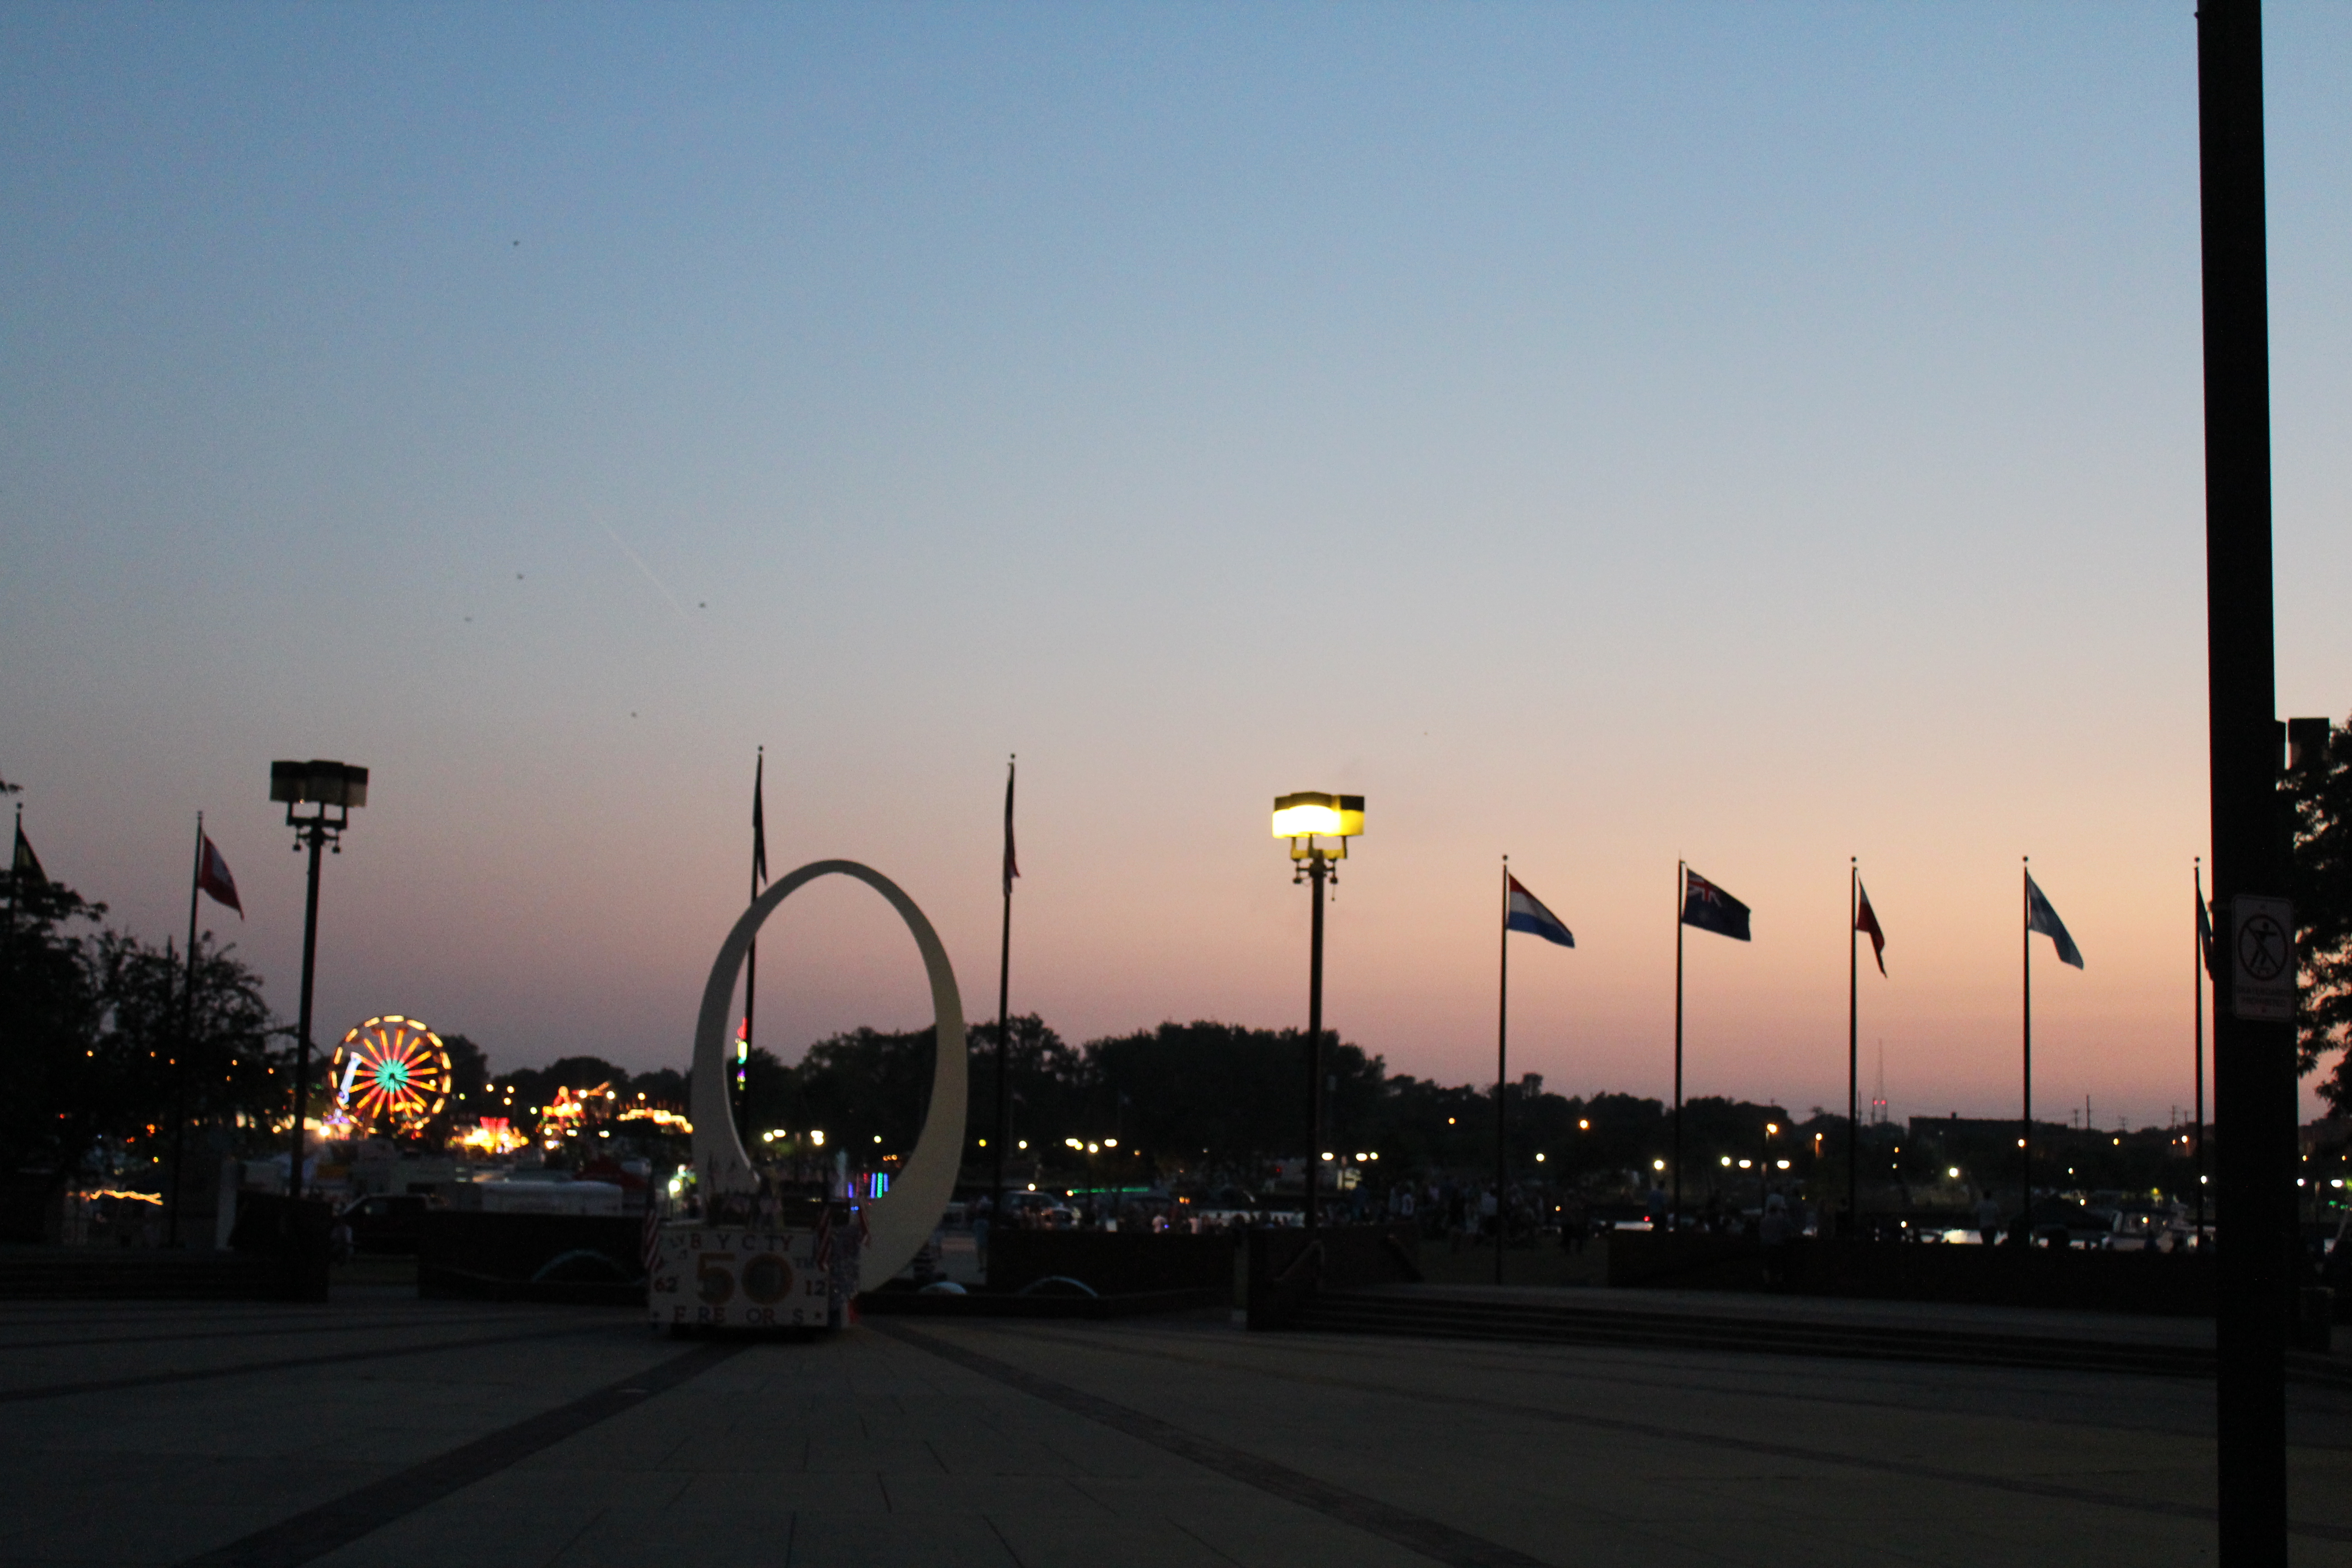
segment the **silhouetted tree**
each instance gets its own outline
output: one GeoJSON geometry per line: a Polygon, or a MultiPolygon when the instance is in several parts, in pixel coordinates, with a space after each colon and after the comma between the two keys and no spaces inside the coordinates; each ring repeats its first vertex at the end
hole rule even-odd
{"type": "Polygon", "coordinates": [[[2290,773],[2284,789],[2294,818],[2294,897],[2301,980],[2298,1041],[2300,1071],[2315,1072],[2326,1052],[2339,1053],[2332,1073],[2317,1086],[2335,1116],[2352,1115],[2352,728],[2334,727],[2322,756],[2290,773]]]}
{"type": "MultiPolygon", "coordinates": [[[[1112,1131],[1115,1119],[1128,1130],[1128,1139],[1159,1158],[1233,1163],[1301,1152],[1307,1139],[1304,1031],[1272,1031],[1205,1020],[1090,1041],[1084,1047],[1086,1124],[1069,1134],[1095,1138],[1112,1131]]],[[[1327,1098],[1328,1139],[1335,1143],[1370,1134],[1379,1116],[1383,1064],[1353,1046],[1328,1039],[1324,1064],[1334,1083],[1327,1098]]]]}
{"type": "MultiPolygon", "coordinates": [[[[1015,1147],[1024,1138],[1031,1142],[1034,1153],[1072,1133],[1080,1119],[1087,1094],[1087,1069],[1084,1058],[1034,1013],[1011,1017],[1011,1139],[1015,1147]]],[[[967,1152],[975,1158],[977,1139],[995,1137],[997,1050],[993,1020],[970,1027],[971,1090],[967,1117],[967,1152]]]]}

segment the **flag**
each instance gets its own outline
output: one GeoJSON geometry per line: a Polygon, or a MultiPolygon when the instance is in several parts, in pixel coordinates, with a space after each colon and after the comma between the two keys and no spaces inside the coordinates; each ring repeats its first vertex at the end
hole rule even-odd
{"type": "Polygon", "coordinates": [[[1009,763],[1007,790],[1005,803],[1003,883],[1004,895],[1009,898],[1013,879],[1020,876],[1015,852],[1014,827],[1014,786],[1015,779],[1013,764],[1009,763]]]}
{"type": "Polygon", "coordinates": [[[2207,976],[2212,978],[2215,972],[2215,941],[2209,902],[2200,893],[2196,899],[2199,940],[2207,976]]]}
{"type": "Polygon", "coordinates": [[[197,884],[198,889],[222,905],[236,910],[242,919],[245,915],[230,869],[214,842],[205,835],[202,838],[197,884]]]}
{"type": "Polygon", "coordinates": [[[649,1275],[653,1273],[659,1257],[662,1224],[659,1206],[650,1184],[646,1194],[646,1205],[641,1233],[641,1258],[644,1269],[649,1275]]]}
{"type": "Polygon", "coordinates": [[[2032,880],[2029,873],[2025,879],[2028,908],[2027,929],[2029,932],[2038,932],[2051,937],[2060,961],[2080,970],[2085,966],[2083,956],[2044,894],[2032,880]]]}
{"type": "Polygon", "coordinates": [[[1536,934],[1559,945],[1573,948],[1576,942],[1569,928],[1514,878],[1507,873],[1507,893],[1505,929],[1536,934]]]}
{"type": "Polygon", "coordinates": [[[755,897],[761,884],[767,880],[768,875],[765,847],[763,797],[764,751],[762,747],[755,769],[755,784],[752,820],[754,839],[752,878],[755,897]]]}
{"type": "Polygon", "coordinates": [[[23,831],[20,820],[16,826],[11,873],[12,881],[26,877],[46,886],[47,879],[44,870],[23,831]]]}
{"type": "Polygon", "coordinates": [[[1857,879],[1858,906],[1853,927],[1854,931],[1867,933],[1872,940],[1874,958],[1883,976],[1886,975],[1883,957],[1885,938],[1864,888],[1857,879]]]}
{"type": "Polygon", "coordinates": [[[1750,940],[1749,908],[1696,873],[1685,871],[1685,902],[1681,919],[1684,923],[1743,942],[1750,940]]]}

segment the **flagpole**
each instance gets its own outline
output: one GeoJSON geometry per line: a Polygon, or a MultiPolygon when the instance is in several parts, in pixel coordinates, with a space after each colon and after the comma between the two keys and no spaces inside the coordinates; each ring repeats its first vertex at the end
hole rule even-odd
{"type": "Polygon", "coordinates": [[[2030,857],[2021,857],[2021,894],[2023,923],[2021,932],[2022,1041],[2021,1085],[2022,1107],[2021,1144],[2022,1174],[2022,1241],[2030,1247],[2032,1238],[2031,1190],[2032,1109],[2031,896],[2030,857]]]}
{"type": "Polygon", "coordinates": [[[1682,1191],[1682,1114],[1684,1062],[1684,910],[1686,894],[1686,862],[1678,860],[1677,870],[1674,1093],[1672,1140],[1672,1197],[1669,1230],[1678,1230],[1682,1191]]]}
{"type": "Polygon", "coordinates": [[[21,879],[19,865],[22,856],[23,837],[21,825],[22,801],[15,805],[15,826],[9,869],[9,909],[6,949],[7,976],[13,985],[16,963],[17,930],[21,901],[21,879]]]}
{"type": "Polygon", "coordinates": [[[1845,1229],[1849,1237],[1859,1236],[1858,1014],[1858,950],[1856,942],[1859,922],[1858,858],[1850,858],[1849,981],[1849,1099],[1848,1207],[1845,1229]]]}
{"type": "Polygon", "coordinates": [[[2205,1106],[2205,1053],[2204,997],[2206,943],[2204,931],[2205,908],[2201,884],[2201,858],[2192,858],[2192,875],[2197,919],[2192,924],[2192,939],[2196,950],[2192,965],[2195,1026],[2193,1161],[2192,1173],[2196,1176],[2197,1214],[2196,1247],[2203,1250],[2206,1211],[2205,1106]]]}
{"type": "MultiPolygon", "coordinates": [[[[755,936],[747,948],[745,974],[744,1019],[740,1056],[735,1074],[733,1107],[739,1138],[748,1145],[748,1058],[753,1041],[753,1022],[755,1011],[757,941],[755,936]]],[[[764,745],[758,747],[755,769],[754,843],[750,879],[750,902],[757,902],[761,876],[764,868],[763,776],[764,771],[764,745]]]]}
{"type": "Polygon", "coordinates": [[[172,1184],[166,1230],[166,1247],[178,1247],[186,1114],[185,1095],[187,1059],[192,1051],[194,995],[196,974],[196,948],[198,934],[198,905],[204,858],[204,816],[201,809],[197,815],[189,905],[185,976],[180,1013],[174,1080],[174,1117],[172,1184]]]}
{"type": "Polygon", "coordinates": [[[1507,952],[1510,881],[1506,853],[1502,859],[1502,903],[1498,935],[1499,961],[1497,1046],[1496,1182],[1496,1227],[1495,1237],[1495,1282],[1500,1286],[1504,1281],[1503,1250],[1507,1219],[1504,1194],[1507,1173],[1507,1118],[1504,1100],[1507,1090],[1507,952]]]}
{"type": "Polygon", "coordinates": [[[1010,1137],[1009,1043],[1009,972],[1013,882],[1014,874],[1013,828],[1017,753],[1008,758],[1004,856],[1003,870],[1003,901],[996,1071],[996,1097],[992,1177],[994,1192],[992,1228],[1003,1226],[1008,1194],[1005,1172],[1007,1148],[1010,1137]]]}

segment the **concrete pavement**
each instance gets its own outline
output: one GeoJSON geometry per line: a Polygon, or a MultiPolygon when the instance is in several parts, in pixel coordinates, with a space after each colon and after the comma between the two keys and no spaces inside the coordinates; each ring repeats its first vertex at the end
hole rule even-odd
{"type": "MultiPolygon", "coordinates": [[[[2211,1387],[2189,1379],[1563,1346],[1244,1332],[1221,1319],[1020,1324],[884,1321],[823,1342],[738,1345],[657,1339],[631,1313],[418,1302],[394,1292],[344,1291],[331,1306],[27,1303],[0,1307],[0,1445],[12,1483],[0,1500],[0,1559],[13,1564],[379,1565],[884,1564],[1479,1564],[2200,1563],[2212,1557],[2211,1387]]],[[[2292,1389],[2297,1564],[2352,1564],[2352,1392],[2292,1389]]]]}

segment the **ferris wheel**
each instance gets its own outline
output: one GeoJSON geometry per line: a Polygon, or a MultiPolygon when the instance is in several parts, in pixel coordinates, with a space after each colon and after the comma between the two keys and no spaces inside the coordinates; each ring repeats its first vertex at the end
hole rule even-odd
{"type": "Polygon", "coordinates": [[[335,1050],[330,1072],[336,1100],[330,1120],[343,1121],[362,1134],[381,1130],[406,1135],[419,1130],[446,1106],[451,1085],[451,1060],[441,1040],[423,1022],[394,1015],[371,1018],[349,1031],[335,1050]]]}

